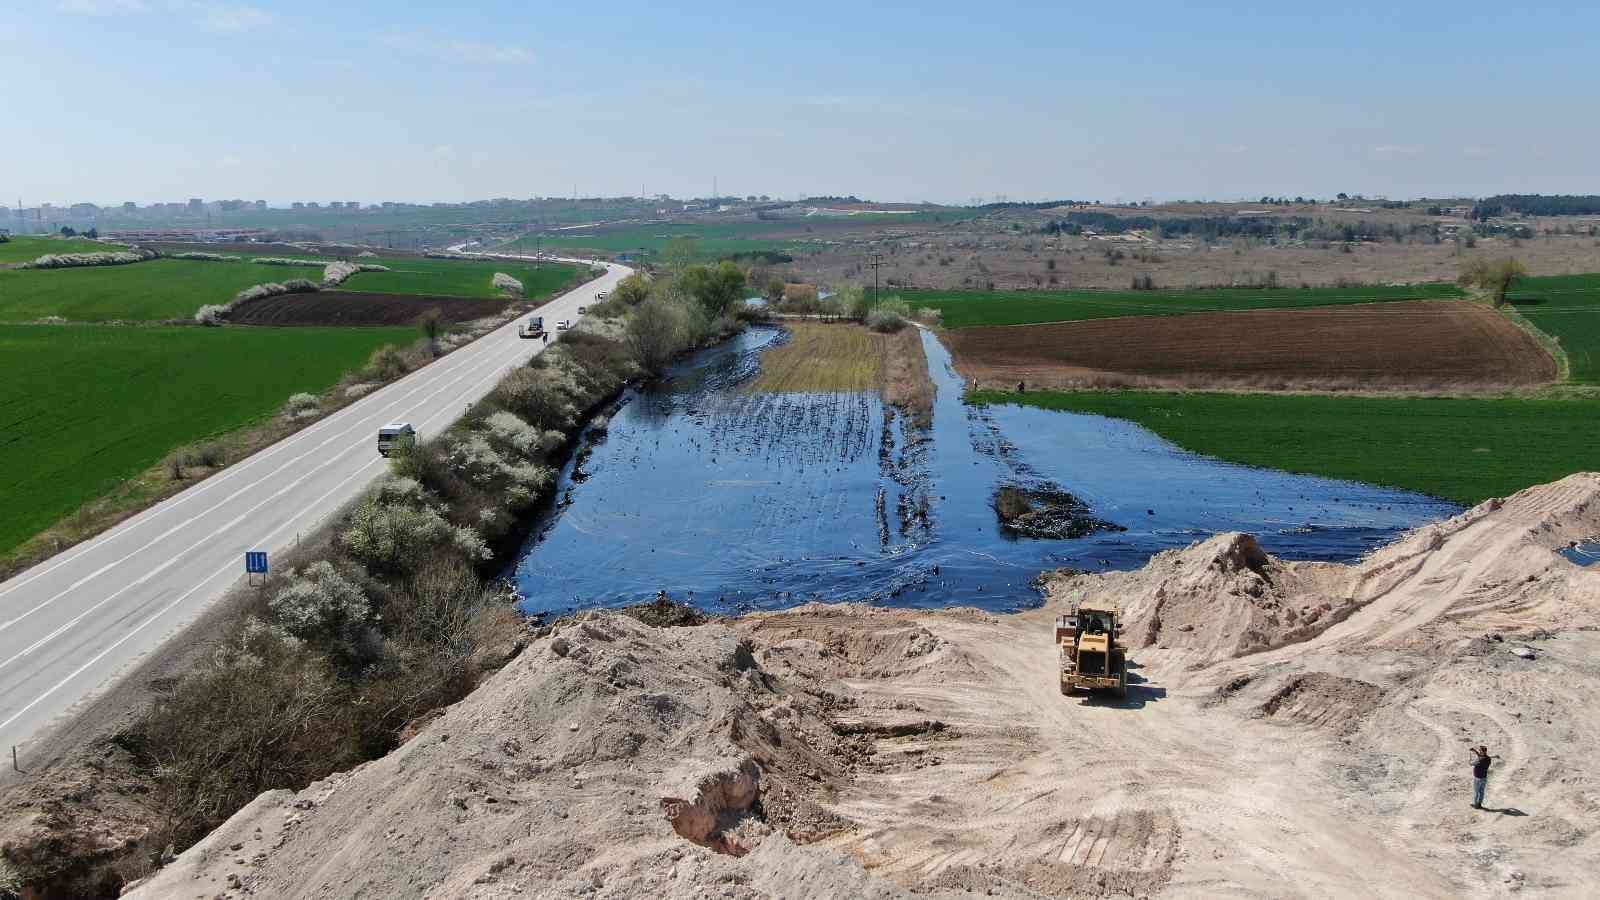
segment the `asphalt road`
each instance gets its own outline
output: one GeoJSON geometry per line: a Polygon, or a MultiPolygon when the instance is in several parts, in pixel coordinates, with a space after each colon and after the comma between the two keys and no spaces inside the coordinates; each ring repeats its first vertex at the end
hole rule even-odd
{"type": "MultiPolygon", "coordinates": [[[[396,420],[412,422],[423,439],[438,435],[472,403],[484,396],[505,372],[544,350],[543,342],[518,339],[519,318],[126,521],[112,529],[0,584],[0,753],[15,745],[25,757],[28,747],[155,652],[244,576],[244,552],[265,549],[271,555],[291,547],[300,533],[311,533],[384,470],[385,462],[375,448],[378,427],[396,420]]],[[[607,275],[546,303],[537,311],[551,328],[560,319],[577,319],[577,310],[631,272],[626,266],[608,265],[607,275]]]]}

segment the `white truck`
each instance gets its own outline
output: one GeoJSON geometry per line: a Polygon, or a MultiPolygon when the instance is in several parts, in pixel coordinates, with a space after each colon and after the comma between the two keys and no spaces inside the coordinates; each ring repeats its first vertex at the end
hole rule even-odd
{"type": "Polygon", "coordinates": [[[384,457],[388,457],[393,450],[406,448],[415,444],[416,432],[413,426],[406,422],[394,422],[381,427],[378,432],[378,452],[384,457]]]}

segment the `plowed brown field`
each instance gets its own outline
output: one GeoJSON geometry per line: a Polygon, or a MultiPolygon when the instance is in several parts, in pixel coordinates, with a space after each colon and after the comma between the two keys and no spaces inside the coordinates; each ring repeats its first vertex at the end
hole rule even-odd
{"type": "Polygon", "coordinates": [[[445,321],[456,322],[485,318],[503,312],[507,305],[504,299],[478,299],[455,297],[332,291],[315,293],[289,294],[264,298],[237,305],[229,316],[229,321],[238,324],[271,325],[327,325],[350,326],[402,325],[412,323],[425,311],[437,309],[445,321]]]}
{"type": "Polygon", "coordinates": [[[962,328],[944,334],[959,371],[979,388],[1005,389],[1023,381],[1031,388],[1103,386],[1202,388],[1449,391],[1498,389],[1547,383],[1558,377],[1555,361],[1523,331],[1490,307],[1460,301],[1410,301],[1338,307],[1206,313],[1179,316],[1118,318],[1042,325],[962,328]]]}

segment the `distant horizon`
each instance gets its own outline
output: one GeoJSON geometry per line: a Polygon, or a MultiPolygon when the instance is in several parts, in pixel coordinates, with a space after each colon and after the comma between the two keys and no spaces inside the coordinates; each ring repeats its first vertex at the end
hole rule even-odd
{"type": "MultiPolygon", "coordinates": [[[[981,203],[876,198],[859,194],[833,195],[859,198],[858,202],[885,205],[927,205],[945,208],[966,208],[994,204],[1030,205],[1044,203],[1097,203],[1102,205],[1130,207],[1147,203],[1153,206],[1176,204],[1262,204],[1262,196],[1295,201],[1295,196],[1270,195],[1234,198],[1077,198],[1045,197],[1037,199],[1014,198],[981,198],[981,203]]],[[[457,200],[411,200],[388,198],[381,200],[265,200],[268,210],[293,211],[293,203],[319,203],[321,210],[329,210],[329,203],[359,203],[363,209],[389,203],[417,206],[448,205],[453,206],[506,201],[511,203],[572,202],[572,198],[559,196],[512,197],[496,196],[457,200]]],[[[1345,201],[1339,201],[1336,196],[1304,196],[1305,203],[1362,202],[1417,202],[1464,200],[1474,201],[1497,196],[1532,193],[1540,196],[1565,197],[1600,196],[1600,193],[1572,192],[1528,192],[1496,191],[1482,194],[1396,196],[1363,194],[1351,191],[1345,201]]],[[[78,203],[91,203],[102,209],[121,209],[124,203],[133,202],[142,210],[161,204],[185,204],[191,199],[200,199],[206,203],[238,201],[252,205],[262,198],[236,196],[188,197],[140,201],[49,200],[30,203],[24,193],[21,208],[33,210],[48,204],[51,209],[65,210],[78,203]]],[[[743,202],[798,203],[819,197],[783,197],[767,194],[768,200],[749,201],[751,195],[693,196],[647,196],[619,194],[615,195],[580,195],[577,200],[692,203],[715,199],[743,202]]],[[[0,205],[15,212],[17,196],[0,205]]]]}

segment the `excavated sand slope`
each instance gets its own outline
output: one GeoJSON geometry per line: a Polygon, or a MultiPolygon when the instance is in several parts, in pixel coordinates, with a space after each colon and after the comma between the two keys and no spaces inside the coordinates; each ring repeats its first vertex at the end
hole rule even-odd
{"type": "Polygon", "coordinates": [[[696,628],[653,629],[621,616],[595,613],[559,628],[390,756],[297,793],[269,792],[135,892],[134,897],[878,897],[989,894],[1011,897],[1144,896],[1590,896],[1600,863],[1600,784],[1591,760],[1600,735],[1600,571],[1578,569],[1552,550],[1600,534],[1600,475],[1584,474],[1487,504],[1411,535],[1355,566],[1285,563],[1267,557],[1247,535],[1225,535],[1156,558],[1139,572],[1052,576],[1045,608],[1012,616],[819,605],[696,628]],[[1050,620],[1076,594],[1108,592],[1122,601],[1135,668],[1126,700],[1060,696],[1050,620]],[[1468,742],[1498,753],[1485,812],[1469,809],[1468,742]]]}

